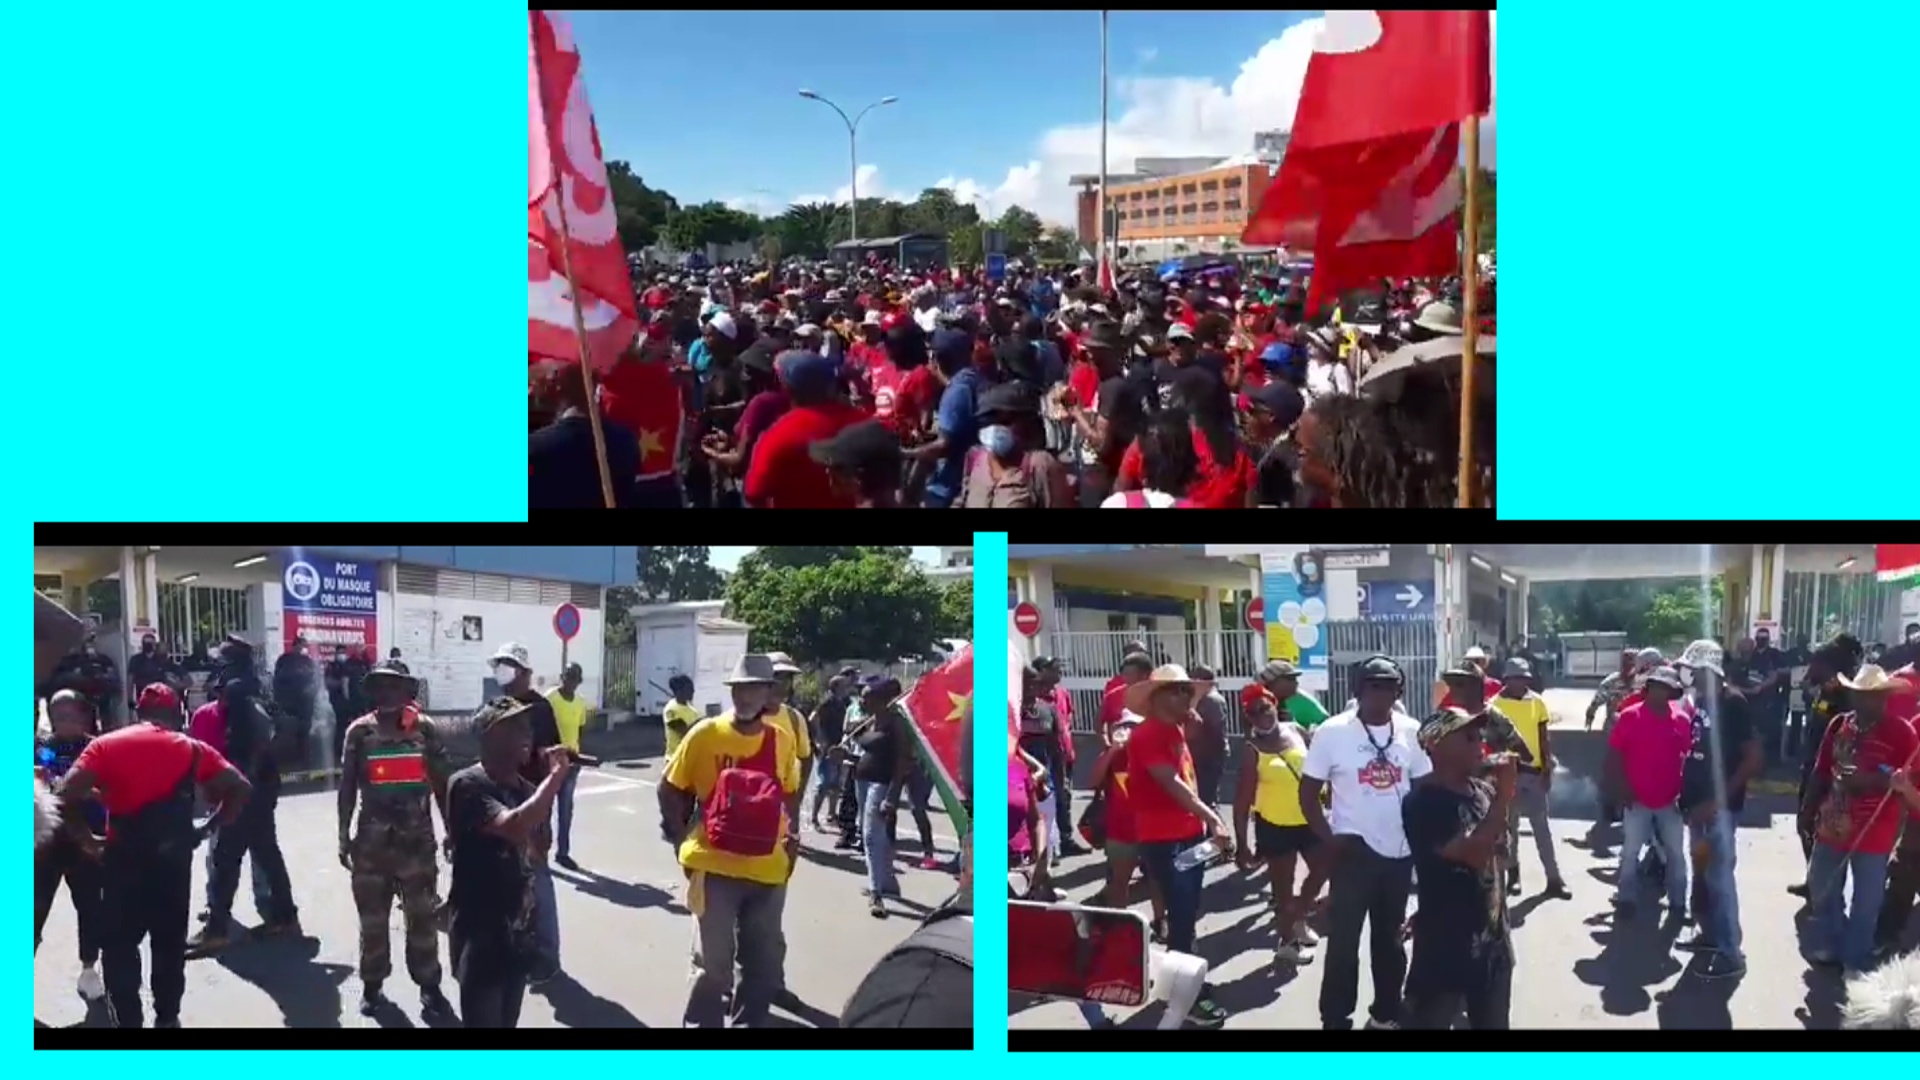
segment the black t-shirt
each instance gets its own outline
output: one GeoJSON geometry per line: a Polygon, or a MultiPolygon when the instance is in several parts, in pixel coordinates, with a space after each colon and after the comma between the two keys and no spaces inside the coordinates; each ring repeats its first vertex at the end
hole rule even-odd
{"type": "MultiPolygon", "coordinates": [[[[1779,671],[1791,669],[1791,663],[1786,654],[1770,646],[1764,649],[1756,649],[1749,660],[1748,675],[1752,686],[1757,686],[1779,671]]],[[[1786,702],[1787,682],[1783,681],[1774,688],[1754,696],[1754,704],[1770,710],[1783,710],[1786,702]]]]}
{"type": "Polygon", "coordinates": [[[812,741],[820,753],[840,743],[844,736],[844,727],[849,701],[830,696],[817,710],[814,717],[815,729],[812,741]]]}
{"type": "MultiPolygon", "coordinates": [[[[1695,709],[1693,724],[1693,745],[1684,765],[1683,784],[1680,805],[1685,810],[1701,805],[1715,797],[1711,730],[1718,727],[1723,780],[1730,780],[1739,767],[1745,744],[1755,737],[1747,698],[1737,693],[1724,693],[1710,709],[1695,709]]],[[[1726,809],[1738,813],[1744,806],[1745,789],[1728,788],[1726,809]]]]}
{"type": "Polygon", "coordinates": [[[896,709],[890,706],[874,716],[872,724],[862,730],[857,739],[862,755],[855,768],[856,780],[890,783],[895,775],[898,751],[896,740],[900,737],[900,719],[896,709]]]}
{"type": "Polygon", "coordinates": [[[519,779],[505,785],[495,780],[477,763],[455,773],[449,781],[448,804],[454,848],[449,899],[454,912],[454,934],[486,952],[490,958],[505,959],[532,926],[533,870],[524,846],[513,844],[484,831],[486,825],[530,798],[534,787],[519,779]]]}
{"type": "Polygon", "coordinates": [[[1295,475],[1299,465],[1297,453],[1292,443],[1286,440],[1277,440],[1262,454],[1257,467],[1257,483],[1260,505],[1264,507],[1292,508],[1295,503],[1295,475]]]}
{"type": "MultiPolygon", "coordinates": [[[[570,414],[530,434],[528,492],[529,509],[554,510],[604,508],[597,455],[589,417],[584,414],[570,414]]],[[[603,417],[602,423],[609,473],[612,479],[617,507],[627,505],[630,484],[639,471],[638,441],[628,429],[603,417]]]]}
{"type": "Polygon", "coordinates": [[[1484,780],[1472,779],[1469,793],[1456,792],[1429,780],[1415,785],[1402,803],[1403,824],[1411,848],[1417,882],[1418,909],[1406,990],[1409,995],[1474,990],[1493,966],[1510,956],[1504,873],[1507,857],[1503,840],[1494,859],[1483,869],[1476,869],[1443,857],[1440,851],[1459,836],[1470,835],[1491,812],[1493,786],[1484,780]]]}

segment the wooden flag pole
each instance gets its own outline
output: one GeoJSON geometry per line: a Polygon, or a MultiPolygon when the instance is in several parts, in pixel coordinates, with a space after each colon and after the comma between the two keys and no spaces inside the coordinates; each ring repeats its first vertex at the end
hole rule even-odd
{"type": "Polygon", "coordinates": [[[1479,116],[1468,116],[1464,122],[1466,182],[1462,252],[1462,359],[1459,443],[1458,502],[1460,509],[1477,507],[1477,472],[1474,457],[1474,428],[1475,378],[1477,366],[1477,229],[1479,210],[1479,116]]]}
{"type": "Polygon", "coordinates": [[[559,210],[562,269],[567,281],[579,345],[582,376],[585,386],[587,411],[589,416],[604,503],[608,509],[617,508],[610,473],[603,429],[595,394],[595,388],[590,361],[590,351],[581,303],[572,273],[564,190],[564,177],[556,182],[552,194],[559,210]]]}

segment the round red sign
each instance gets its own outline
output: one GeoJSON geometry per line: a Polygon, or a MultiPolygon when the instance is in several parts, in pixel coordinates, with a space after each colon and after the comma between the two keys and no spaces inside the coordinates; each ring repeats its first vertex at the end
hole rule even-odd
{"type": "Polygon", "coordinates": [[[1257,632],[1264,632],[1264,598],[1256,596],[1248,601],[1245,607],[1243,615],[1244,621],[1248,628],[1257,632]]]}
{"type": "Polygon", "coordinates": [[[1023,636],[1031,637],[1037,634],[1041,627],[1041,613],[1037,606],[1029,602],[1022,602],[1016,606],[1013,612],[1013,626],[1023,636]]]}

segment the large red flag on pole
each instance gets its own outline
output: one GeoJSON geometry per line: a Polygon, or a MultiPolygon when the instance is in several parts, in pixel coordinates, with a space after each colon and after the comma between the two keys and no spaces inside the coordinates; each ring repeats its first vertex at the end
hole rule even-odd
{"type": "Polygon", "coordinates": [[[1307,302],[1310,312],[1343,290],[1386,276],[1440,276],[1459,265],[1457,239],[1463,192],[1458,167],[1460,121],[1490,108],[1489,15],[1484,11],[1330,11],[1307,69],[1282,166],[1243,235],[1244,245],[1312,249],[1315,266],[1307,302]]]}
{"type": "Polygon", "coordinates": [[[935,780],[940,796],[961,835],[969,831],[969,818],[962,795],[962,737],[968,725],[964,723],[973,706],[973,659],[970,646],[963,646],[951,659],[919,678],[903,700],[911,720],[916,747],[935,780]]]}
{"type": "Polygon", "coordinates": [[[1920,544],[1876,544],[1876,568],[1877,578],[1882,581],[1894,581],[1920,577],[1920,544]]]}
{"type": "Polygon", "coordinates": [[[529,358],[573,361],[582,358],[581,332],[593,368],[604,372],[633,340],[638,327],[636,307],[597,131],[585,95],[580,56],[565,20],[554,12],[530,11],[529,176],[529,358]]]}

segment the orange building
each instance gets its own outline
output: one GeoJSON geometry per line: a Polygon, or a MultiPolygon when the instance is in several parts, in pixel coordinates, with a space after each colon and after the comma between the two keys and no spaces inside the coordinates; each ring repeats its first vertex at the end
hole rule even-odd
{"type": "Polygon", "coordinates": [[[1217,251],[1237,247],[1248,220],[1257,209],[1271,179],[1267,164],[1233,161],[1201,171],[1114,184],[1109,197],[1119,217],[1119,245],[1129,248],[1129,256],[1158,258],[1186,252],[1217,251]]]}

